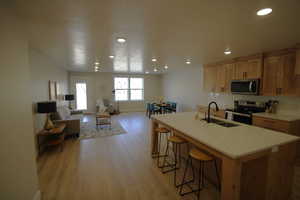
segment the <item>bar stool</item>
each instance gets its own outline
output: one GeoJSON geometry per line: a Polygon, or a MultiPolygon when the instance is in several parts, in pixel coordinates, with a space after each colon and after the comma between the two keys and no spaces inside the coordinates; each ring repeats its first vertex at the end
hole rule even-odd
{"type": "Polygon", "coordinates": [[[155,131],[158,135],[158,141],[157,146],[158,144],[157,148],[158,152],[156,153],[158,153],[156,157],[157,157],[157,167],[161,168],[163,166],[158,165],[160,164],[160,159],[161,157],[165,157],[167,155],[161,155],[160,148],[161,150],[162,135],[167,135],[167,138],[171,133],[172,132],[168,129],[164,127],[159,127],[155,129],[155,131]]]}
{"type": "Polygon", "coordinates": [[[197,199],[201,198],[200,197],[200,192],[203,188],[204,186],[204,182],[205,176],[204,178],[205,170],[204,165],[210,162],[214,162],[218,184],[218,190],[220,190],[220,180],[218,171],[217,166],[216,159],[196,149],[192,149],[189,153],[189,156],[186,163],[186,167],[184,173],[182,182],[180,185],[180,190],[179,192],[181,196],[183,196],[192,193],[197,193],[197,199]],[[194,182],[195,176],[192,161],[193,159],[199,161],[199,174],[198,187],[197,189],[193,189],[189,184],[190,182],[194,182]],[[189,164],[191,167],[193,172],[193,176],[192,180],[188,181],[185,181],[187,173],[187,171],[189,167],[189,164]],[[191,191],[183,193],[183,186],[186,185],[191,189],[191,191]]]}
{"type": "Polygon", "coordinates": [[[163,173],[167,173],[173,171],[174,171],[174,183],[175,187],[179,187],[181,185],[178,185],[176,179],[177,181],[176,175],[177,169],[180,169],[181,157],[181,145],[185,143],[188,144],[186,140],[180,137],[176,136],[171,136],[168,138],[167,147],[165,153],[166,156],[164,158],[162,167],[162,171],[163,173]],[[167,158],[169,155],[169,146],[171,142],[173,147],[174,163],[171,163],[167,162],[167,158]],[[166,170],[165,169],[165,168],[171,168],[166,170]],[[178,168],[177,166],[178,163],[178,168]]]}

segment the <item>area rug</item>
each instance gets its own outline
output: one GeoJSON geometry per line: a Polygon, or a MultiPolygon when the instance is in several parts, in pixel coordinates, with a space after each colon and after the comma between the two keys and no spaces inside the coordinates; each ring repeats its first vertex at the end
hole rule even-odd
{"type": "Polygon", "coordinates": [[[123,134],[127,133],[123,128],[120,123],[116,120],[112,119],[111,126],[107,125],[99,126],[97,128],[95,119],[91,120],[87,121],[89,122],[81,122],[81,126],[80,135],[79,139],[88,139],[100,137],[105,137],[110,136],[123,134]]]}

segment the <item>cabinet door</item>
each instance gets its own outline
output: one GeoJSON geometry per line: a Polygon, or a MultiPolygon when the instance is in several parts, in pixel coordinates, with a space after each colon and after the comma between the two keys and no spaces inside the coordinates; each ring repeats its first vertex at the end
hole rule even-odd
{"type": "Polygon", "coordinates": [[[245,79],[245,73],[247,70],[248,66],[248,62],[246,61],[238,61],[237,63],[236,61],[235,68],[235,78],[233,79],[240,80],[245,79]]]}
{"type": "Polygon", "coordinates": [[[282,55],[280,59],[280,63],[279,68],[277,72],[277,95],[288,96],[292,96],[296,95],[296,87],[294,86],[295,80],[294,72],[295,70],[295,66],[296,56],[294,53],[290,53],[292,54],[282,55]]]}
{"type": "Polygon", "coordinates": [[[295,73],[296,75],[300,75],[300,49],[298,49],[296,55],[296,62],[295,73]]]}
{"type": "Polygon", "coordinates": [[[261,78],[262,74],[262,59],[258,58],[260,59],[254,59],[248,60],[248,63],[246,67],[245,76],[246,79],[257,79],[261,78]]]}
{"type": "Polygon", "coordinates": [[[231,81],[234,80],[235,76],[235,64],[233,63],[229,64],[226,64],[225,67],[225,91],[226,93],[230,93],[231,91],[231,81]]]}
{"type": "Polygon", "coordinates": [[[277,80],[275,79],[279,78],[277,76],[277,71],[280,67],[280,60],[281,60],[279,56],[275,56],[273,57],[268,57],[264,59],[264,67],[263,86],[263,95],[268,96],[275,96],[277,93],[277,80]]]}
{"type": "Polygon", "coordinates": [[[217,71],[216,92],[220,92],[221,93],[225,92],[226,80],[225,81],[226,77],[226,66],[224,65],[218,65],[217,67],[217,71]]]}
{"type": "Polygon", "coordinates": [[[203,87],[204,91],[209,92],[215,92],[216,90],[216,86],[217,72],[217,68],[214,66],[205,66],[203,70],[203,87]]]}

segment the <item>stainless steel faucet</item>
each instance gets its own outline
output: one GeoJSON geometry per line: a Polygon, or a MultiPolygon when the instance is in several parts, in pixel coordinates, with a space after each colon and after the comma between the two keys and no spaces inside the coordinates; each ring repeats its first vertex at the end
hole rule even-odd
{"type": "Polygon", "coordinates": [[[208,108],[208,114],[207,119],[206,119],[209,124],[211,120],[210,116],[210,112],[211,106],[213,104],[215,104],[216,108],[216,111],[220,111],[219,110],[217,103],[214,101],[213,101],[209,103],[208,108]]]}

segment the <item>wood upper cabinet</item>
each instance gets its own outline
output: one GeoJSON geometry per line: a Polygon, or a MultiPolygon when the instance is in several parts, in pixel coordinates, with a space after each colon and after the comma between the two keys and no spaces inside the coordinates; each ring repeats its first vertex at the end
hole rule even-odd
{"type": "Polygon", "coordinates": [[[269,56],[265,57],[264,62],[264,66],[263,89],[263,95],[268,96],[292,96],[296,95],[296,91],[294,86],[295,82],[295,74],[294,76],[295,68],[295,53],[289,53],[283,55],[269,56]]]}
{"type": "Polygon", "coordinates": [[[231,91],[231,81],[234,80],[235,76],[235,63],[228,63],[230,64],[225,64],[225,92],[230,93],[231,91]]]}
{"type": "Polygon", "coordinates": [[[219,64],[215,67],[217,67],[217,71],[216,88],[216,92],[223,93],[230,93],[230,86],[231,82],[234,78],[235,72],[234,63],[227,63],[223,64],[219,64]]]}
{"type": "Polygon", "coordinates": [[[253,59],[248,60],[248,67],[245,75],[246,77],[246,79],[257,79],[262,77],[262,62],[263,64],[262,56],[261,58],[253,59]]]}
{"type": "Polygon", "coordinates": [[[209,92],[216,92],[216,88],[217,72],[217,66],[215,65],[205,65],[203,69],[203,87],[204,91],[209,92]]]}
{"type": "Polygon", "coordinates": [[[280,62],[280,58],[278,57],[270,57],[264,59],[264,68],[263,87],[263,95],[267,96],[271,96],[276,95],[276,91],[277,89],[276,84],[277,72],[278,74],[277,69],[279,68],[280,62]]]}
{"type": "Polygon", "coordinates": [[[238,80],[251,79],[258,79],[262,77],[262,55],[260,54],[258,55],[256,55],[243,58],[238,58],[235,64],[235,76],[234,78],[238,80]]]}
{"type": "Polygon", "coordinates": [[[246,73],[248,66],[247,68],[248,62],[246,61],[237,61],[235,65],[235,79],[237,80],[241,80],[245,79],[245,71],[246,73]]]}
{"type": "Polygon", "coordinates": [[[216,88],[216,92],[223,93],[221,92],[225,92],[226,82],[225,78],[226,79],[225,75],[226,73],[226,69],[224,65],[217,65],[217,73],[216,88]]]}

